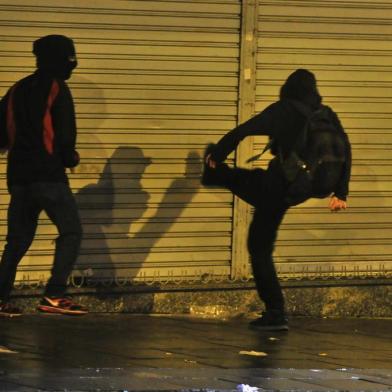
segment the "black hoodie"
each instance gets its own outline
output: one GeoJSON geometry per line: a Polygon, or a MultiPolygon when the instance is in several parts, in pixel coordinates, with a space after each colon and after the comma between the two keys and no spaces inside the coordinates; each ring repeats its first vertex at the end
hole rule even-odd
{"type": "Polygon", "coordinates": [[[76,128],[74,106],[70,91],[64,80],[69,77],[75,65],[73,45],[71,40],[61,36],[48,36],[36,41],[34,45],[34,50],[38,46],[40,51],[37,57],[38,70],[33,74],[19,81],[13,86],[9,90],[0,102],[0,149],[8,149],[7,181],[9,186],[20,184],[28,184],[34,182],[69,182],[64,168],[77,166],[80,158],[75,150],[76,136],[76,128]],[[60,54],[52,53],[52,64],[48,60],[48,51],[52,50],[50,44],[45,53],[45,45],[47,41],[52,45],[57,40],[60,44],[68,41],[68,54],[65,47],[60,54]],[[71,65],[67,59],[71,56],[71,65]]]}
{"type": "MultiPolygon", "coordinates": [[[[314,74],[308,70],[304,69],[298,69],[291,73],[282,86],[280,90],[280,99],[249,120],[235,128],[223,137],[217,144],[211,155],[212,159],[217,162],[222,162],[237,146],[245,137],[253,135],[265,135],[270,137],[273,142],[271,151],[275,156],[278,151],[282,152],[283,156],[287,155],[292,149],[300,133],[306,124],[307,118],[305,114],[300,112],[292,102],[297,100],[307,107],[310,112],[316,110],[322,106],[322,99],[318,91],[316,78],[314,74]]],[[[351,147],[348,137],[343,128],[337,115],[329,108],[330,115],[335,127],[342,135],[345,141],[345,164],[343,172],[334,192],[335,196],[342,200],[346,200],[348,194],[351,169],[351,147]]]]}

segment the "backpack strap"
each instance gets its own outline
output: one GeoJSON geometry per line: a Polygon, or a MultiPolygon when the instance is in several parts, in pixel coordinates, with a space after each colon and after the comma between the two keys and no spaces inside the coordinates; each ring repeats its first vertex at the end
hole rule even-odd
{"type": "Polygon", "coordinates": [[[302,114],[307,118],[310,118],[314,112],[309,106],[298,100],[292,99],[287,100],[302,114]]]}
{"type": "MultiPolygon", "coordinates": [[[[303,103],[297,100],[291,99],[286,100],[291,104],[302,114],[306,117],[305,127],[300,131],[299,137],[297,139],[293,147],[293,150],[297,151],[301,150],[304,145],[307,138],[308,122],[310,118],[314,112],[310,107],[303,103]]],[[[246,162],[249,163],[253,162],[257,160],[266,152],[271,149],[274,142],[272,138],[265,146],[262,152],[248,159],[246,162]]],[[[283,161],[283,155],[281,150],[278,146],[278,155],[281,162],[283,161]]]]}
{"type": "Polygon", "coordinates": [[[262,152],[250,158],[245,162],[248,163],[258,160],[265,152],[266,152],[271,149],[273,143],[273,139],[270,139],[268,143],[265,146],[262,152]]]}
{"type": "MultiPolygon", "coordinates": [[[[299,132],[297,137],[292,147],[291,151],[298,157],[298,153],[300,153],[305,147],[308,136],[309,127],[309,123],[310,119],[314,112],[310,107],[303,103],[297,100],[291,99],[287,101],[305,117],[305,123],[303,127],[299,132]]],[[[283,162],[284,158],[281,148],[278,146],[279,159],[283,162]]]]}

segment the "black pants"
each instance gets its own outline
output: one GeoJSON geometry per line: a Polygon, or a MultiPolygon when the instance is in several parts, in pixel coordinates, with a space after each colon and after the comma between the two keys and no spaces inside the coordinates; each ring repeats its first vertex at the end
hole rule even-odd
{"type": "Polygon", "coordinates": [[[34,183],[26,186],[12,186],[10,190],[11,199],[8,210],[8,229],[7,240],[1,260],[0,267],[0,300],[7,300],[13,287],[18,264],[29,248],[34,238],[40,212],[44,210],[57,228],[59,235],[56,240],[55,256],[50,278],[46,286],[45,296],[62,297],[66,290],[66,284],[79,252],[82,234],[82,230],[76,202],[68,185],[64,183],[34,183]]]}
{"type": "Polygon", "coordinates": [[[249,228],[248,239],[248,249],[250,254],[253,273],[257,290],[260,298],[265,304],[267,310],[284,310],[284,299],[273,261],[273,252],[279,226],[289,206],[285,200],[286,185],[279,175],[270,170],[256,169],[231,168],[224,164],[220,164],[212,175],[215,177],[215,183],[228,189],[234,194],[255,207],[254,216],[249,228]]]}

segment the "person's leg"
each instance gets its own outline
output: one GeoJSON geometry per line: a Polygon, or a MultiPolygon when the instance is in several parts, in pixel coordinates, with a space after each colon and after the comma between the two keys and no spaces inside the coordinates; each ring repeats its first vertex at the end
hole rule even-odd
{"type": "MultiPolygon", "coordinates": [[[[229,190],[235,195],[250,204],[256,207],[254,217],[249,229],[248,244],[257,291],[261,299],[266,304],[267,317],[263,317],[262,324],[270,324],[269,319],[272,318],[272,329],[287,329],[287,321],[284,314],[284,300],[272,257],[278,228],[289,206],[283,201],[286,190],[286,183],[275,170],[232,168],[223,163],[218,163],[214,169],[205,166],[201,182],[206,185],[213,185],[223,187],[229,190]]],[[[208,146],[205,155],[214,147],[208,146]]]]}
{"type": "Polygon", "coordinates": [[[28,186],[13,186],[10,190],[11,198],[8,210],[8,231],[5,246],[0,265],[0,300],[5,304],[9,299],[10,294],[14,284],[18,264],[23,257],[33,241],[37,225],[40,208],[35,202],[28,186]]]}
{"type": "Polygon", "coordinates": [[[49,311],[54,310],[60,313],[80,313],[85,313],[81,306],[71,303],[68,299],[64,299],[68,277],[71,273],[79,252],[82,235],[82,229],[77,206],[73,195],[68,185],[63,183],[38,183],[34,185],[34,192],[40,200],[42,206],[48,216],[57,228],[59,235],[56,240],[55,255],[50,278],[46,286],[44,294],[44,299],[39,308],[42,311],[49,311]]]}
{"type": "Polygon", "coordinates": [[[269,174],[266,170],[260,169],[249,169],[237,167],[233,168],[228,166],[227,164],[222,163],[217,165],[217,167],[214,171],[214,185],[225,188],[232,192],[236,196],[253,206],[257,206],[262,202],[263,198],[273,190],[269,189],[269,174]]]}
{"type": "Polygon", "coordinates": [[[211,144],[207,146],[204,155],[204,166],[201,178],[201,183],[206,186],[213,186],[226,188],[236,196],[253,206],[258,207],[262,206],[265,199],[275,199],[276,195],[281,195],[285,190],[286,186],[283,180],[279,178],[279,175],[268,169],[266,170],[260,168],[254,169],[250,169],[239,167],[231,167],[224,163],[216,163],[216,168],[211,168],[206,162],[206,158],[213,150],[215,145],[211,144]]]}
{"type": "Polygon", "coordinates": [[[285,318],[284,299],[273,261],[273,251],[278,229],[281,222],[287,209],[283,204],[279,205],[274,204],[268,205],[264,208],[256,210],[251,224],[249,230],[248,241],[248,245],[256,287],[260,298],[265,303],[266,311],[266,317],[262,320],[256,320],[255,323],[258,324],[273,324],[277,327],[281,326],[283,329],[287,329],[287,322],[285,318]]]}
{"type": "Polygon", "coordinates": [[[63,183],[38,183],[34,184],[36,192],[40,194],[40,198],[43,208],[58,230],[59,235],[56,240],[54,261],[51,272],[51,276],[47,284],[45,292],[45,296],[61,297],[65,294],[67,281],[75,263],[79,252],[82,235],[82,229],[77,206],[73,195],[68,185],[63,183]]]}

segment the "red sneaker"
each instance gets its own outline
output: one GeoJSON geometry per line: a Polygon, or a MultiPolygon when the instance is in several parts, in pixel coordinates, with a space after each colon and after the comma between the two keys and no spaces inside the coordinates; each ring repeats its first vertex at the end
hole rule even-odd
{"type": "Polygon", "coordinates": [[[0,316],[7,317],[13,317],[20,316],[23,314],[22,313],[19,308],[16,307],[7,302],[0,302],[0,316]]]}
{"type": "Polygon", "coordinates": [[[39,311],[47,313],[51,313],[71,315],[83,315],[89,312],[88,311],[87,308],[79,304],[74,303],[68,298],[57,298],[43,297],[43,298],[38,308],[39,311]]]}

